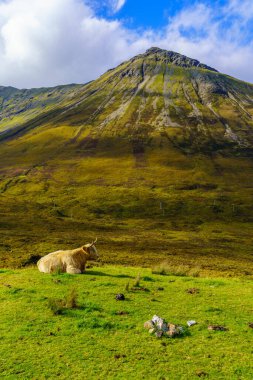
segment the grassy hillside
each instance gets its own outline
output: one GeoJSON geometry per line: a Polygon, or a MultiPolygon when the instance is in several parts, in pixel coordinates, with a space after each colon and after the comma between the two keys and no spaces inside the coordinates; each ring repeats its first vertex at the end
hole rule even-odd
{"type": "Polygon", "coordinates": [[[1,88],[3,118],[0,122],[0,215],[0,230],[1,234],[0,255],[2,266],[21,266],[32,254],[41,255],[56,249],[79,246],[97,236],[104,261],[147,266],[155,262],[166,260],[177,265],[198,266],[202,274],[225,275],[252,275],[253,166],[252,145],[253,86],[217,72],[186,57],[156,49],[151,50],[126,62],[85,86],[70,86],[38,90],[21,90],[1,88]]]}
{"type": "MultiPolygon", "coordinates": [[[[186,156],[174,149],[161,139],[161,144],[146,150],[145,154],[132,154],[131,145],[124,140],[102,141],[87,140],[87,147],[84,153],[77,151],[69,145],[57,151],[57,156],[36,164],[29,161],[39,156],[34,155],[34,149],[41,151],[41,155],[46,155],[51,144],[60,144],[54,136],[44,145],[40,134],[36,145],[35,136],[23,157],[17,144],[28,143],[28,138],[8,143],[10,148],[14,143],[13,159],[20,164],[2,170],[2,192],[0,202],[1,218],[0,225],[2,238],[1,245],[1,265],[19,265],[33,254],[43,255],[53,250],[78,246],[98,236],[98,247],[103,254],[106,262],[113,262],[142,265],[149,265],[153,262],[166,259],[177,264],[181,262],[186,264],[199,266],[206,274],[215,271],[218,276],[223,272],[235,274],[252,274],[252,193],[253,173],[251,160],[247,158],[219,157],[211,159],[202,155],[186,156]]],[[[2,162],[10,158],[2,152],[2,162]]]]}
{"type": "Polygon", "coordinates": [[[252,359],[252,330],[247,324],[252,321],[252,283],[247,280],[223,279],[204,279],[185,277],[164,276],[152,274],[150,270],[141,268],[106,267],[89,269],[86,274],[78,276],[65,275],[43,275],[35,269],[11,270],[1,270],[0,281],[1,312],[0,316],[1,332],[0,364],[1,378],[6,379],[106,379],[164,379],[183,380],[203,378],[214,379],[249,380],[253,378],[252,359]],[[157,338],[151,335],[142,327],[145,321],[151,319],[155,313],[169,321],[185,327],[185,335],[179,338],[157,338]],[[52,311],[55,300],[64,298],[70,294],[76,288],[78,308],[54,309],[56,316],[52,311]],[[228,331],[207,331],[210,324],[227,326],[228,331]],[[194,318],[199,323],[191,328],[186,328],[186,321],[194,318]],[[115,301],[115,294],[124,292],[126,301],[115,301]],[[190,294],[186,291],[190,288],[198,289],[197,294],[190,294]],[[136,283],[139,273],[141,278],[138,288],[136,283]]]}

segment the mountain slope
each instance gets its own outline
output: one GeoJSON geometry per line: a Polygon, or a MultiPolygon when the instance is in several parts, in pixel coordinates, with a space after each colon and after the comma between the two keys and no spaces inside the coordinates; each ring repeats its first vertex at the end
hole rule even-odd
{"type": "Polygon", "coordinates": [[[130,136],[134,132],[145,136],[164,132],[174,145],[192,151],[213,151],[230,147],[246,149],[252,147],[253,107],[253,86],[218,73],[213,69],[196,61],[173,52],[169,52],[156,48],[151,48],[145,54],[140,55],[110,71],[97,80],[85,86],[64,86],[51,89],[46,89],[15,91],[15,89],[0,90],[0,95],[3,100],[0,129],[1,133],[0,138],[2,140],[18,132],[23,133],[32,128],[48,123],[55,125],[63,124],[84,126],[91,125],[94,132],[102,134],[130,136]],[[2,92],[7,92],[8,96],[4,97],[2,92]],[[12,125],[13,131],[9,131],[12,125]]]}
{"type": "Polygon", "coordinates": [[[251,260],[253,173],[252,151],[253,135],[253,86],[222,74],[207,66],[177,53],[151,48],[147,52],[119,65],[96,80],[85,85],[62,86],[50,89],[19,90],[11,88],[0,88],[2,103],[0,129],[0,190],[1,230],[3,241],[0,251],[5,263],[19,263],[34,251],[43,255],[46,251],[80,244],[98,234],[105,260],[149,265],[154,261],[167,259],[178,264],[182,262],[214,269],[221,274],[226,266],[233,272],[242,273],[252,267],[251,260]]]}

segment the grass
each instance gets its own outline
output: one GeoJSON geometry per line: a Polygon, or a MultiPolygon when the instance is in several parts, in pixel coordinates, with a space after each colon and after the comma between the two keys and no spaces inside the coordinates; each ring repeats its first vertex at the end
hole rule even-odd
{"type": "Polygon", "coordinates": [[[166,261],[163,262],[157,265],[154,265],[152,269],[152,273],[156,274],[167,275],[182,276],[186,276],[199,277],[200,272],[200,268],[196,267],[191,268],[190,266],[182,265],[174,265],[166,261]]]}
{"type": "Polygon", "coordinates": [[[111,266],[89,269],[84,275],[45,275],[32,268],[10,271],[4,269],[0,271],[1,325],[0,372],[3,379],[131,379],[196,379],[202,376],[211,379],[252,379],[252,329],[247,326],[252,320],[252,282],[246,279],[200,278],[173,276],[164,276],[151,273],[150,269],[111,266]],[[143,327],[143,323],[155,314],[164,317],[167,321],[184,326],[187,332],[182,338],[166,338],[158,339],[150,335],[143,327]],[[78,307],[74,307],[72,302],[61,313],[55,316],[48,304],[49,299],[58,300],[73,299],[73,289],[75,289],[74,299],[78,301],[78,307]],[[224,325],[230,330],[222,332],[207,331],[208,324],[224,325]],[[124,293],[127,281],[131,285],[124,301],[115,301],[115,294],[124,293]],[[186,321],[194,318],[199,323],[187,330],[186,321]],[[139,283],[139,290],[131,291],[131,286],[135,284],[137,279],[139,283]],[[189,288],[198,288],[198,293],[192,294],[186,293],[189,288]],[[143,287],[148,288],[149,292],[142,291],[143,287]]]}

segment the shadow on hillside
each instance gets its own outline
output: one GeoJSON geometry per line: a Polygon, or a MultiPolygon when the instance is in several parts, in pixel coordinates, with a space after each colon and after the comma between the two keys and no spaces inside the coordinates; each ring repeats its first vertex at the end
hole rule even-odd
{"type": "Polygon", "coordinates": [[[123,274],[115,275],[109,274],[99,271],[86,270],[84,274],[99,276],[113,277],[118,278],[136,278],[133,276],[123,274]]]}

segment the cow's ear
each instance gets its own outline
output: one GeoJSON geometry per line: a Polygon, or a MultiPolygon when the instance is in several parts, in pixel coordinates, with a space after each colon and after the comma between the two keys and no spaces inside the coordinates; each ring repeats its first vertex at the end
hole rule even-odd
{"type": "Polygon", "coordinates": [[[82,248],[85,253],[88,253],[88,247],[87,246],[83,246],[82,248]]]}

